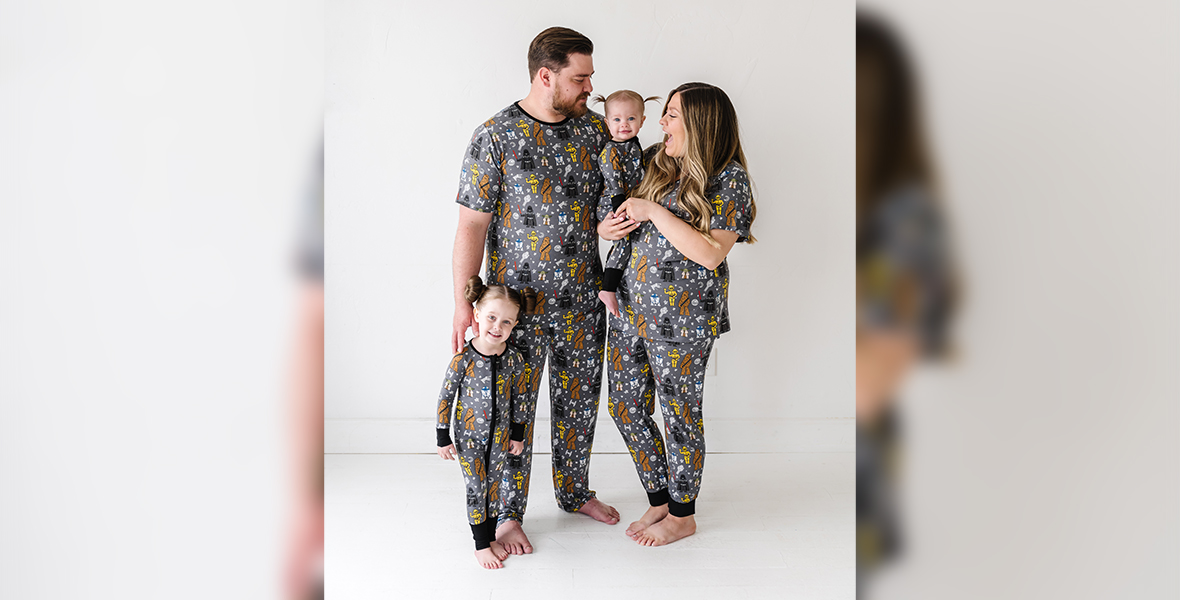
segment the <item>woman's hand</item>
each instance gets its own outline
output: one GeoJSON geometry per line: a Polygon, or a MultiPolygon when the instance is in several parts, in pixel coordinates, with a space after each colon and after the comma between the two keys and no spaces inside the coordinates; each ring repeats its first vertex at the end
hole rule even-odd
{"type": "Polygon", "coordinates": [[[653,216],[661,210],[667,210],[659,205],[651,201],[645,199],[632,197],[623,202],[619,208],[619,212],[625,212],[634,221],[642,222],[652,220],[653,216]]]}
{"type": "Polygon", "coordinates": [[[604,239],[611,241],[619,240],[625,237],[638,227],[639,223],[629,218],[627,214],[620,210],[618,213],[614,212],[610,213],[607,218],[600,222],[597,228],[598,234],[604,239]]]}
{"type": "Polygon", "coordinates": [[[524,444],[523,440],[519,441],[510,441],[510,453],[514,455],[522,455],[524,448],[524,444]]]}
{"type": "Polygon", "coordinates": [[[454,444],[443,447],[438,447],[437,452],[440,457],[446,460],[455,460],[457,453],[454,444]]]}

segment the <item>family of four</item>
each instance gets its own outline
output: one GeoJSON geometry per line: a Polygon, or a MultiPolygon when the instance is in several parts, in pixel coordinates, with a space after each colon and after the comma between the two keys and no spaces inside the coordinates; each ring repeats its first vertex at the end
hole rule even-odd
{"type": "Polygon", "coordinates": [[[509,554],[529,554],[533,549],[522,528],[530,481],[534,416],[541,377],[548,361],[554,491],[559,506],[611,525],[619,521],[619,512],[598,499],[587,481],[604,365],[607,369],[608,409],[632,456],[650,506],[625,532],[643,546],[668,544],[695,533],[695,502],[701,483],[705,454],[702,402],[707,359],[715,339],[729,329],[727,254],[736,242],[755,242],[749,230],[756,213],[733,105],[722,89],[703,83],[686,83],[669,92],[659,121],[665,138],[644,151],[637,138],[648,99],[627,89],[603,98],[605,116],[590,112],[593,42],[571,29],[556,27],[541,32],[529,46],[530,92],[477,127],[464,156],[458,198],[460,213],[453,254],[455,302],[451,359],[438,403],[437,442],[439,456],[460,462],[466,486],[466,509],[480,565],[498,569],[509,554]],[[599,237],[613,242],[605,271],[599,254],[599,237]],[[653,417],[658,398],[665,426],[662,432],[653,417]]]}

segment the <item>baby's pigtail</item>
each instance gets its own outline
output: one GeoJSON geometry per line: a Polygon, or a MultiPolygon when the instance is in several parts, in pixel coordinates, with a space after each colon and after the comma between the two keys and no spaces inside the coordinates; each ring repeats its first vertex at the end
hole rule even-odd
{"type": "Polygon", "coordinates": [[[656,101],[658,102],[662,100],[662,97],[658,96],[650,96],[652,97],[645,98],[643,101],[644,103],[652,101],[656,101]]]}
{"type": "Polygon", "coordinates": [[[591,98],[592,102],[600,103],[604,103],[606,102],[606,98],[600,94],[591,98]]]}

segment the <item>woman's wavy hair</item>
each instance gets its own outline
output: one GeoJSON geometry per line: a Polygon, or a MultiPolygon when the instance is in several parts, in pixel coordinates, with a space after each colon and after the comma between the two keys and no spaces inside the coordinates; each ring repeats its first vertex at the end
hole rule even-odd
{"type": "MultiPolygon", "coordinates": [[[[675,95],[680,95],[682,121],[685,133],[685,151],[683,157],[673,158],[664,153],[664,141],[655,144],[655,156],[648,164],[645,176],[636,193],[640,197],[662,204],[662,200],[679,179],[681,183],[677,196],[677,204],[689,212],[689,224],[702,234],[711,245],[719,247],[710,234],[710,217],[714,206],[705,196],[710,178],[716,176],[731,162],[736,162],[748,171],[745,157],[740,143],[738,118],[732,103],[724,91],[707,83],[694,82],[681,85],[669,93],[661,117],[667,114],[667,106],[675,95]]],[[[756,215],[756,207],[751,196],[751,225],[756,215]]],[[[753,235],[747,235],[748,244],[757,241],[753,235]]]]}

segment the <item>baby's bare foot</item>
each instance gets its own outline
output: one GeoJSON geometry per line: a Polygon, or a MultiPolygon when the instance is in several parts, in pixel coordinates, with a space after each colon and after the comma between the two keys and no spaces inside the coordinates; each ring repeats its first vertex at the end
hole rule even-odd
{"type": "Polygon", "coordinates": [[[646,546],[658,546],[672,543],[695,533],[696,527],[694,516],[678,517],[670,515],[644,530],[636,539],[637,543],[646,546]]]}
{"type": "Polygon", "coordinates": [[[518,520],[508,520],[499,526],[496,531],[496,538],[498,543],[510,554],[519,555],[532,553],[533,549],[527,537],[524,533],[518,520]]]}
{"type": "Polygon", "coordinates": [[[665,518],[669,512],[667,503],[656,507],[649,507],[643,516],[638,520],[630,524],[625,532],[627,536],[633,539],[649,527],[665,518]]]}
{"type": "Polygon", "coordinates": [[[596,498],[592,498],[576,511],[591,517],[598,521],[612,525],[619,522],[619,514],[617,510],[610,506],[603,503],[596,498]]]}
{"type": "Polygon", "coordinates": [[[506,549],[497,541],[492,541],[490,544],[490,548],[497,559],[501,560],[505,560],[509,555],[506,549]]]}
{"type": "Polygon", "coordinates": [[[485,548],[474,552],[477,561],[484,569],[498,569],[503,567],[501,560],[497,558],[491,548],[485,548]]]}

